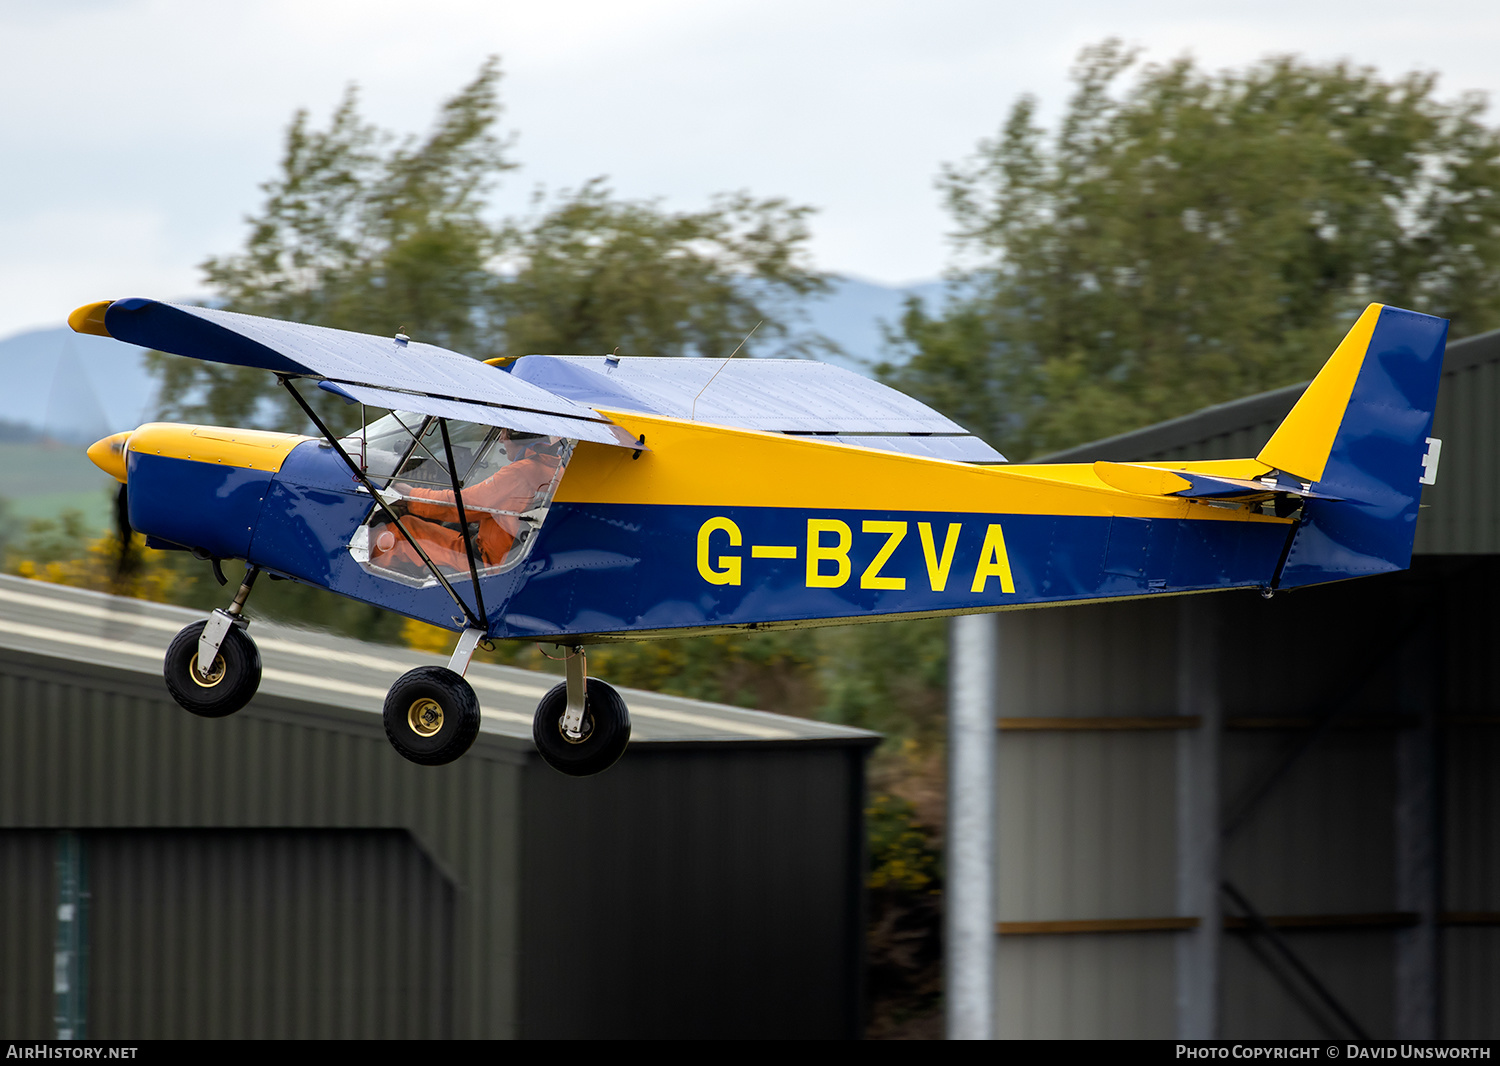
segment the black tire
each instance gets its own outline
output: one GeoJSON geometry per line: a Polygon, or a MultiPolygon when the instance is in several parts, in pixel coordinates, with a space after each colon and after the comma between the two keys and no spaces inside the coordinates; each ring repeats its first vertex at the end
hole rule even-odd
{"type": "Polygon", "coordinates": [[[420,765],[433,766],[451,763],[467,752],[477,738],[481,720],[480,706],[472,688],[462,676],[444,667],[423,665],[399,677],[388,692],[383,709],[385,731],[391,744],[402,757],[420,765]]]}
{"type": "Polygon", "coordinates": [[[542,698],[535,713],[533,728],[534,741],[544,761],[559,772],[574,777],[590,776],[606,770],[621,757],[630,739],[631,725],[627,706],[614,688],[600,679],[587,678],[582,740],[574,742],[562,731],[562,721],[567,704],[566,683],[558,684],[542,698]]]}
{"type": "Polygon", "coordinates": [[[220,718],[234,713],[246,705],[258,690],[262,672],[261,658],[254,642],[239,626],[231,626],[225,636],[207,682],[196,675],[198,643],[207,621],[200,621],[189,625],[179,632],[169,647],[164,660],[163,674],[168,690],[176,702],[191,713],[206,718],[220,718]]]}

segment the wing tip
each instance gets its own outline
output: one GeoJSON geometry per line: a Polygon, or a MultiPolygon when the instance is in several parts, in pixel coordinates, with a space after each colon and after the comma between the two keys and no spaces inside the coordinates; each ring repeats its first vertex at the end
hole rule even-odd
{"type": "Polygon", "coordinates": [[[105,300],[82,305],[70,313],[67,320],[68,324],[75,332],[106,337],[112,337],[105,324],[105,312],[115,301],[105,300]]]}

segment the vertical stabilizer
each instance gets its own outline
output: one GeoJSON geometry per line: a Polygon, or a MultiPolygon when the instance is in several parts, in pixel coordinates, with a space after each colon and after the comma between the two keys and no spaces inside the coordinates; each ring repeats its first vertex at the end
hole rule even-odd
{"type": "Polygon", "coordinates": [[[1369,306],[1257,458],[1267,465],[1340,501],[1309,499],[1277,585],[1290,587],[1402,569],[1409,565],[1448,325],[1446,320],[1376,304],[1369,306]]]}
{"type": "Polygon", "coordinates": [[[1363,313],[1258,456],[1260,462],[1310,483],[1321,481],[1337,434],[1353,393],[1376,326],[1384,309],[1383,305],[1371,304],[1363,313]]]}

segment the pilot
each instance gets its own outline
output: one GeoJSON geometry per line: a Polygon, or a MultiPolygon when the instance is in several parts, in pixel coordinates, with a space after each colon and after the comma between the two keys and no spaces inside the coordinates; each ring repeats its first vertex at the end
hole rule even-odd
{"type": "MultiPolygon", "coordinates": [[[[470,524],[480,569],[502,562],[522,530],[520,514],[542,504],[561,464],[561,439],[523,435],[501,428],[500,434],[509,462],[492,476],[463,490],[463,501],[470,524]]],[[[453,491],[398,483],[391,486],[401,497],[389,503],[390,511],[403,518],[402,524],[437,566],[447,571],[468,571],[468,560],[453,491]]],[[[379,566],[421,573],[425,566],[406,540],[385,520],[372,527],[371,562],[379,566]]]]}

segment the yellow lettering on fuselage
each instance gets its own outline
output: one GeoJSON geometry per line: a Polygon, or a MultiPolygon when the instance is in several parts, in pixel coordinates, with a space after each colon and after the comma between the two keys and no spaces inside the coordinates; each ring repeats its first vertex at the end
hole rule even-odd
{"type": "Polygon", "coordinates": [[[742,561],[740,556],[719,555],[717,570],[712,564],[710,558],[710,536],[719,530],[728,534],[730,547],[739,547],[742,543],[742,536],[739,527],[730,519],[723,517],[715,517],[704,522],[697,535],[697,564],[700,575],[710,584],[721,585],[741,585],[742,561]]]}
{"type": "Polygon", "coordinates": [[[881,576],[880,572],[903,539],[907,530],[907,523],[895,521],[867,521],[862,522],[861,532],[887,534],[887,540],[861,577],[860,587],[866,589],[881,589],[902,590],[906,589],[906,579],[902,577],[891,577],[881,576]]]}
{"type": "Polygon", "coordinates": [[[923,522],[918,524],[931,590],[937,592],[944,592],[961,529],[961,523],[949,523],[940,559],[935,547],[932,523],[923,522]]]}
{"type": "Polygon", "coordinates": [[[852,532],[845,522],[834,519],[809,519],[807,525],[806,586],[810,588],[839,588],[848,581],[851,571],[849,552],[852,541],[852,532]],[[838,542],[830,547],[822,544],[823,533],[834,533],[838,542]],[[822,571],[822,565],[826,560],[835,563],[835,573],[826,575],[822,571]]]}
{"type": "Polygon", "coordinates": [[[1015,593],[1015,588],[1002,530],[998,524],[991,524],[988,528],[971,587],[973,593],[984,593],[987,580],[991,577],[999,577],[1002,591],[1006,593],[1015,593]]]}
{"type": "MultiPolygon", "coordinates": [[[[744,555],[714,553],[715,534],[724,534],[729,548],[748,548],[750,560],[796,560],[799,549],[797,545],[746,545],[739,525],[725,516],[708,518],[699,528],[696,541],[696,563],[701,577],[709,584],[739,586],[743,581],[744,555]]],[[[836,518],[807,519],[805,553],[805,588],[840,588],[848,583],[852,575],[853,532],[849,524],[836,518]]],[[[863,520],[859,532],[884,536],[884,540],[859,578],[861,589],[904,591],[908,577],[884,574],[909,530],[910,522],[895,520],[863,520]]],[[[939,549],[932,522],[917,522],[917,528],[930,589],[934,592],[945,592],[962,532],[962,522],[948,523],[939,549]]],[[[989,579],[998,577],[1002,593],[1014,594],[1016,589],[1001,525],[989,524],[977,559],[970,591],[983,594],[989,579]]]]}

